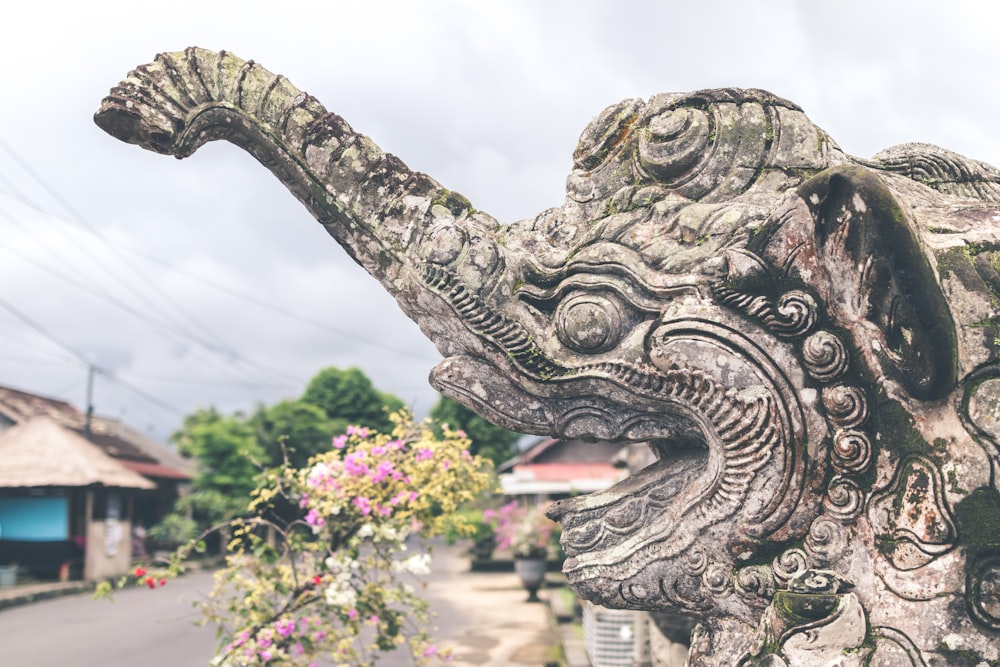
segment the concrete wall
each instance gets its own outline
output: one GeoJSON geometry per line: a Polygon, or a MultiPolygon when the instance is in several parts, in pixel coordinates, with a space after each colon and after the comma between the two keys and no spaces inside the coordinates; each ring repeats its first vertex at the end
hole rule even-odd
{"type": "Polygon", "coordinates": [[[132,548],[131,539],[131,522],[125,519],[93,520],[88,521],[84,570],[83,575],[85,580],[98,580],[120,576],[130,569],[132,548]]]}

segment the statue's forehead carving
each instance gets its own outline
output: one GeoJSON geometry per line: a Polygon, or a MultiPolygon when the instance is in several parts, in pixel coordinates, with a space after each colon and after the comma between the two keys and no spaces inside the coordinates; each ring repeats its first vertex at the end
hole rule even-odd
{"type": "Polygon", "coordinates": [[[568,182],[569,198],[583,204],[615,196],[622,188],[652,186],[692,201],[720,202],[737,198],[757,183],[765,172],[776,169],[805,173],[848,161],[826,134],[807,119],[798,106],[764,90],[725,88],[684,93],[659,94],[646,101],[630,99],[608,107],[584,130],[573,158],[575,169],[568,182]]]}

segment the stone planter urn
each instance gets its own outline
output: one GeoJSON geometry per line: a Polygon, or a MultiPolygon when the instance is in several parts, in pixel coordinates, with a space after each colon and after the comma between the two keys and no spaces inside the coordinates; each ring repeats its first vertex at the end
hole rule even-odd
{"type": "Polygon", "coordinates": [[[514,559],[515,570],[520,578],[522,585],[529,593],[528,602],[539,602],[540,599],[537,594],[545,579],[546,565],[546,559],[543,557],[519,557],[514,559]]]}
{"type": "Polygon", "coordinates": [[[480,561],[487,561],[491,559],[497,543],[495,535],[491,534],[488,536],[475,541],[472,546],[472,553],[475,560],[480,561]]]}

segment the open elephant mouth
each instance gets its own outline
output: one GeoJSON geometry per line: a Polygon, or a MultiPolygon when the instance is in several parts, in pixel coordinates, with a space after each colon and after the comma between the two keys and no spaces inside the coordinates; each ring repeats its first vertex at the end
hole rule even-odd
{"type": "MultiPolygon", "coordinates": [[[[794,461],[785,445],[790,433],[774,393],[761,385],[740,390],[725,387],[704,372],[675,366],[666,371],[622,366],[599,365],[577,368],[543,384],[530,378],[516,384],[481,358],[453,357],[434,370],[434,384],[481,413],[522,430],[530,426],[568,438],[615,440],[624,443],[646,443],[654,461],[607,490],[555,502],[547,514],[562,525],[561,543],[567,555],[563,568],[568,580],[584,597],[610,607],[628,607],[672,582],[667,570],[718,524],[739,513],[749,532],[766,533],[787,518],[788,497],[799,493],[791,479],[794,461]],[[627,395],[632,410],[623,409],[622,398],[627,395]],[[489,400],[492,391],[506,398],[489,400]]],[[[724,559],[731,540],[747,538],[720,534],[716,547],[724,559]]]]}

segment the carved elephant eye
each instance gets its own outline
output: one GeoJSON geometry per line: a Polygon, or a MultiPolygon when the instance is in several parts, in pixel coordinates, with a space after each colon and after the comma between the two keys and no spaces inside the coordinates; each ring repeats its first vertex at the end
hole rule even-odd
{"type": "Polygon", "coordinates": [[[446,223],[435,226],[429,230],[423,243],[421,249],[422,256],[432,263],[442,265],[448,265],[455,261],[464,248],[468,241],[468,236],[465,231],[453,224],[446,223]]]}
{"type": "Polygon", "coordinates": [[[563,344],[577,352],[591,354],[613,349],[621,340],[624,333],[625,323],[620,304],[616,300],[600,294],[578,294],[566,298],[559,306],[556,312],[557,335],[563,344]]]}

